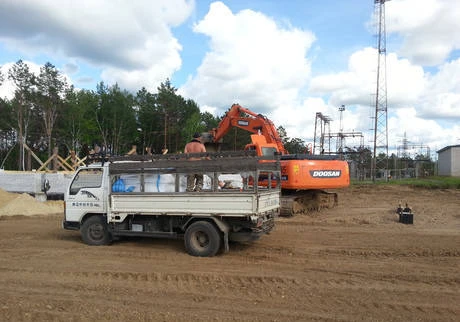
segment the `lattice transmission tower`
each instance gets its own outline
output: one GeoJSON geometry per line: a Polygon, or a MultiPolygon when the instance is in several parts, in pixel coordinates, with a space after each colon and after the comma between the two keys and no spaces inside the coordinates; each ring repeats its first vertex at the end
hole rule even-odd
{"type": "Polygon", "coordinates": [[[375,100],[375,109],[373,129],[374,133],[372,166],[371,173],[374,182],[378,177],[388,179],[388,132],[387,123],[388,119],[387,112],[387,91],[386,68],[386,41],[385,18],[385,2],[390,0],[374,0],[374,16],[377,26],[377,78],[375,100]]]}

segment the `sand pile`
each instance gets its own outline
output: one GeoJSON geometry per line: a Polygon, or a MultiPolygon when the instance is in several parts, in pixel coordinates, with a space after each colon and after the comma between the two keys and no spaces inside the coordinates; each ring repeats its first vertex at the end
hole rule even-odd
{"type": "Polygon", "coordinates": [[[26,193],[22,194],[10,193],[0,189],[0,216],[11,216],[22,215],[26,216],[41,215],[61,213],[63,212],[63,202],[58,202],[54,201],[50,202],[41,202],[26,193]]]}

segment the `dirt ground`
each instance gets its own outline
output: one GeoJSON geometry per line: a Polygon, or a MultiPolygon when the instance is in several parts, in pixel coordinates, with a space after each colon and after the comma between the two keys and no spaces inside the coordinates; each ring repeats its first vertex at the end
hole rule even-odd
{"type": "MultiPolygon", "coordinates": [[[[63,204],[51,204],[47,214],[20,216],[11,211],[12,207],[6,195],[0,198],[0,286],[0,321],[309,321],[458,321],[460,314],[460,190],[427,190],[404,187],[371,185],[348,188],[339,192],[340,206],[317,213],[278,219],[275,231],[252,244],[231,244],[230,252],[211,258],[197,258],[187,255],[181,240],[141,239],[126,239],[108,246],[94,247],[83,245],[78,232],[66,231],[61,228],[62,214],[52,214],[63,204]],[[415,213],[413,226],[399,223],[395,210],[400,201],[409,203],[415,213]]],[[[36,202],[27,198],[27,202],[18,202],[18,206],[37,209],[36,202]]]]}

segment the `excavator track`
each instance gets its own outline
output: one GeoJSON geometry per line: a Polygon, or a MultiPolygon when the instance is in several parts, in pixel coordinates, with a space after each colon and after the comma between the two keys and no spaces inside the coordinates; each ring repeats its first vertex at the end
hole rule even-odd
{"type": "Polygon", "coordinates": [[[281,208],[280,215],[286,217],[290,216],[306,214],[326,208],[332,208],[338,206],[338,197],[337,193],[333,193],[320,190],[307,190],[303,191],[287,192],[283,191],[281,199],[281,208]]]}

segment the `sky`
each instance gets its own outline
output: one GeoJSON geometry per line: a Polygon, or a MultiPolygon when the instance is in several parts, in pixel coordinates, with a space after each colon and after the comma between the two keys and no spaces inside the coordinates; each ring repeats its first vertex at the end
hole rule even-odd
{"type": "MultiPolygon", "coordinates": [[[[283,126],[290,138],[299,138],[308,143],[314,142],[316,112],[330,117],[330,132],[361,132],[364,136],[363,143],[372,147],[377,73],[377,42],[373,0],[285,0],[229,0],[219,1],[197,0],[79,0],[0,0],[0,68],[5,76],[12,64],[21,59],[28,63],[37,73],[41,65],[51,61],[77,89],[95,89],[97,83],[115,84],[134,93],[143,87],[153,93],[168,78],[181,96],[195,100],[202,110],[221,117],[233,103],[237,103],[272,120],[276,126],[283,126]]],[[[446,146],[460,144],[460,0],[386,0],[385,7],[386,44],[387,122],[389,151],[396,153],[405,139],[409,146],[408,153],[417,152],[420,146],[429,147],[432,153],[446,146]]],[[[0,97],[10,98],[15,89],[7,78],[0,87],[0,97]]],[[[346,145],[357,146],[355,139],[347,139],[346,145]]]]}

